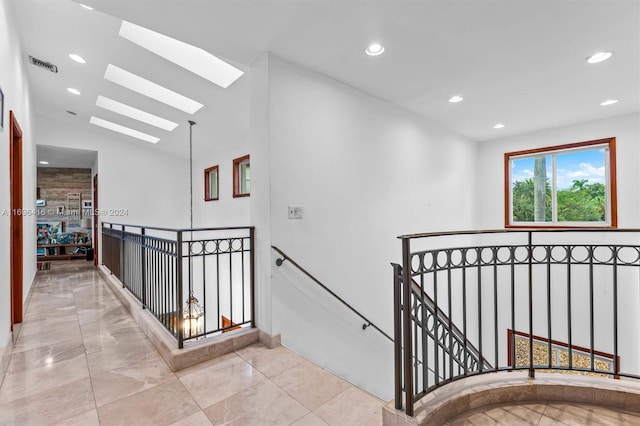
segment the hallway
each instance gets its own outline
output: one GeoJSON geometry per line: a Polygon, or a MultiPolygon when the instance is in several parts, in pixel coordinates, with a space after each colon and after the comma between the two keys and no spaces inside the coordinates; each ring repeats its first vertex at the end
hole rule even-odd
{"type": "Polygon", "coordinates": [[[110,291],[97,270],[88,261],[51,262],[51,270],[38,272],[19,337],[12,354],[5,379],[0,388],[0,425],[199,425],[222,424],[261,425],[376,425],[382,422],[381,408],[384,402],[332,375],[282,346],[270,350],[258,344],[175,373],[171,371],[135,322],[110,291]]]}

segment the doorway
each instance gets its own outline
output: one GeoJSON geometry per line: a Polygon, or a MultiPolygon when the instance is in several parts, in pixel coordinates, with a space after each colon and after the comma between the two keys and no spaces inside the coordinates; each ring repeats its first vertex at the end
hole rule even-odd
{"type": "Polygon", "coordinates": [[[9,128],[10,146],[10,207],[11,215],[10,226],[11,230],[10,257],[10,282],[11,328],[14,344],[19,333],[19,327],[23,319],[23,193],[22,131],[12,110],[10,112],[9,128]]]}

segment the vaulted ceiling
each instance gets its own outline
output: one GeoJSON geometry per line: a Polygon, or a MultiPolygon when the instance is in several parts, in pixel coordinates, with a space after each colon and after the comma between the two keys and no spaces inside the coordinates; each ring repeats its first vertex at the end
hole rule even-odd
{"type": "Polygon", "coordinates": [[[640,2],[632,0],[184,0],[13,0],[19,18],[25,61],[37,112],[136,143],[147,143],[88,124],[93,115],[161,138],[154,148],[177,153],[178,141],[188,133],[187,119],[198,122],[198,131],[212,139],[211,143],[227,144],[246,136],[251,64],[266,52],[324,74],[447,127],[474,140],[481,141],[542,129],[640,111],[640,2]],[[206,50],[248,73],[225,90],[117,35],[123,19],[206,50]],[[192,116],[103,79],[109,62],[203,103],[204,107],[192,116]],[[168,132],[99,108],[94,104],[100,94],[180,124],[176,130],[168,132]],[[57,75],[26,63],[29,55],[58,65],[57,75]],[[586,57],[599,51],[613,51],[611,59],[598,64],[587,64],[586,57]],[[364,49],[374,40],[384,44],[385,53],[374,57],[365,55],[364,49]],[[86,58],[87,64],[74,63],[67,55],[75,52],[86,58]],[[449,103],[450,96],[461,95],[463,102],[449,103]],[[619,100],[615,105],[600,106],[607,99],[619,100]],[[81,95],[67,93],[69,87],[77,88],[81,95]],[[496,123],[504,123],[504,129],[493,129],[496,123]]]}

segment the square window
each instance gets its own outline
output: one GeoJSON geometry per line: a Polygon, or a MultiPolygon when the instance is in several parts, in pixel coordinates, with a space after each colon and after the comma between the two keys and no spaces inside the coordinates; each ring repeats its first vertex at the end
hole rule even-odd
{"type": "Polygon", "coordinates": [[[611,138],[538,149],[505,153],[505,227],[617,227],[617,207],[615,157],[615,138],[611,138]]]}
{"type": "Polygon", "coordinates": [[[205,169],[204,173],[205,187],[205,201],[219,200],[218,167],[218,165],[209,168],[205,169]]]}
{"type": "Polygon", "coordinates": [[[241,197],[250,195],[251,178],[250,171],[250,156],[248,155],[233,160],[233,197],[241,197]]]}

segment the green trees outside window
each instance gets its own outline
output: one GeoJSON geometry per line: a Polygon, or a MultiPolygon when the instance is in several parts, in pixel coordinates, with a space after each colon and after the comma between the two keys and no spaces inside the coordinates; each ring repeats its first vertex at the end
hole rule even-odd
{"type": "Polygon", "coordinates": [[[505,180],[507,200],[506,211],[506,226],[616,226],[615,139],[609,139],[505,154],[505,180]]]}

